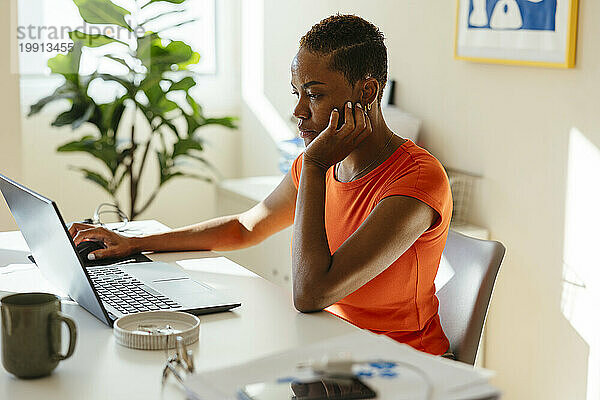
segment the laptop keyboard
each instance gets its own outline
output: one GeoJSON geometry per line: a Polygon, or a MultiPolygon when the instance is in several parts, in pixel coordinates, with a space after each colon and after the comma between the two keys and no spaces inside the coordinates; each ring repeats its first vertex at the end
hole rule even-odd
{"type": "Polygon", "coordinates": [[[141,282],[118,268],[87,269],[98,294],[102,301],[110,305],[123,314],[128,314],[145,311],[154,311],[181,308],[181,305],[156,291],[141,282]]]}

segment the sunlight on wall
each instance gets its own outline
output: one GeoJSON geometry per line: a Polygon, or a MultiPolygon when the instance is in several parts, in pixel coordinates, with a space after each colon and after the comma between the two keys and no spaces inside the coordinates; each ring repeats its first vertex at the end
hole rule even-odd
{"type": "Polygon", "coordinates": [[[295,138],[294,134],[264,94],[264,68],[263,64],[264,56],[264,0],[244,0],[242,4],[242,97],[255,116],[270,135],[275,142],[295,138]]]}
{"type": "Polygon", "coordinates": [[[587,386],[587,400],[600,399],[600,313],[598,309],[600,302],[600,262],[598,258],[598,250],[600,246],[600,235],[597,230],[600,225],[600,214],[597,209],[600,204],[600,150],[577,129],[573,128],[570,133],[566,200],[563,277],[563,290],[561,306],[564,315],[589,346],[587,386]]]}

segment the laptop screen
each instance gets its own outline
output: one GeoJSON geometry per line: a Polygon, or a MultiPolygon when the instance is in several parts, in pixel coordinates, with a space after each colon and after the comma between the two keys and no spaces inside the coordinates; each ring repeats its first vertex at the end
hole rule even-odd
{"type": "Polygon", "coordinates": [[[71,298],[102,321],[110,325],[111,323],[96,294],[92,288],[89,280],[76,252],[75,247],[57,207],[54,202],[7,178],[0,174],[0,188],[19,228],[32,253],[37,265],[44,277],[56,286],[69,294],[71,298]]]}

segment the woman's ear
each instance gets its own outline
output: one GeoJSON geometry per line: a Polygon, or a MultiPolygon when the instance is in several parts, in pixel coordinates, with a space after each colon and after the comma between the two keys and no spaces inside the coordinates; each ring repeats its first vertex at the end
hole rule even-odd
{"type": "Polygon", "coordinates": [[[379,92],[380,87],[379,83],[375,78],[369,77],[363,82],[361,92],[361,102],[365,107],[371,104],[377,100],[379,92]]]}

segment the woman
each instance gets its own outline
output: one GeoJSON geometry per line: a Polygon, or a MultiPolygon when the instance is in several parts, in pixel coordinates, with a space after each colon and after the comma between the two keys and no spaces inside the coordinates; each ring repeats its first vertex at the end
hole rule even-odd
{"type": "Polygon", "coordinates": [[[126,238],[108,230],[75,223],[70,230],[76,243],[86,240],[102,240],[108,248],[91,253],[91,258],[116,257],[139,251],[229,250],[255,245],[293,223],[292,257],[294,305],[301,312],[326,310],[360,327],[382,334],[432,354],[443,354],[450,347],[440,325],[434,281],[447,236],[452,207],[448,180],[442,167],[434,157],[411,142],[395,135],[387,126],[383,118],[380,103],[387,76],[387,54],[383,34],[374,26],[361,18],[350,15],[334,15],[318,23],[301,39],[299,50],[291,65],[292,90],[298,99],[294,112],[306,148],[277,188],[260,204],[241,214],[218,218],[162,234],[133,238],[126,238]]]}

